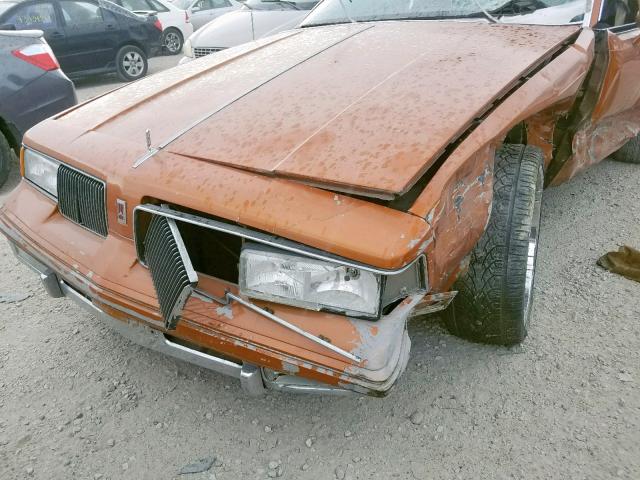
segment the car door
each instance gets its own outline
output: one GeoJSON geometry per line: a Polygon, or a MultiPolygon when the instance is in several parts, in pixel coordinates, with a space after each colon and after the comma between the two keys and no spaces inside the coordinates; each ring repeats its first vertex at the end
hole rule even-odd
{"type": "Polygon", "coordinates": [[[191,22],[196,30],[210,21],[218,17],[235,9],[235,8],[229,0],[198,0],[191,6],[191,22]]]}
{"type": "Polygon", "coordinates": [[[66,49],[67,42],[63,26],[53,2],[47,1],[42,2],[25,2],[20,4],[7,13],[6,18],[1,22],[6,25],[12,25],[17,30],[42,30],[47,41],[58,59],[66,49]]]}
{"type": "Polygon", "coordinates": [[[64,61],[63,71],[75,72],[102,69],[114,61],[120,28],[117,20],[113,13],[101,8],[98,3],[88,0],[60,0],[59,4],[67,40],[67,46],[66,55],[60,59],[61,65],[64,61]]]}

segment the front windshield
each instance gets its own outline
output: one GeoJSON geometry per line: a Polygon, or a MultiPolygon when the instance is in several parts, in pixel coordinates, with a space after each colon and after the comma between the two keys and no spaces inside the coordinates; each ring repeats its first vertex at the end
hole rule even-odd
{"type": "Polygon", "coordinates": [[[17,3],[11,2],[0,2],[0,14],[4,13],[6,11],[10,8],[14,6],[17,3]]]}
{"type": "Polygon", "coordinates": [[[440,19],[481,18],[485,20],[512,23],[543,24],[556,25],[582,22],[589,0],[324,0],[307,18],[301,26],[323,25],[349,22],[418,19],[440,19]]]}
{"type": "Polygon", "coordinates": [[[255,10],[311,10],[319,2],[317,1],[304,0],[300,1],[293,0],[289,1],[277,0],[247,0],[244,4],[249,8],[255,10]]]}
{"type": "Polygon", "coordinates": [[[185,10],[186,10],[190,7],[193,2],[193,0],[174,0],[173,5],[174,5],[180,9],[185,10]]]}

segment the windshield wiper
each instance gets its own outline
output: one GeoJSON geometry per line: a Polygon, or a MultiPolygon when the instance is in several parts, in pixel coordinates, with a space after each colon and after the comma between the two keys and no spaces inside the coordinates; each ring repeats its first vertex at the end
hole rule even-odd
{"type": "Polygon", "coordinates": [[[261,0],[265,3],[281,3],[286,4],[292,7],[292,8],[296,10],[300,10],[300,9],[296,3],[297,2],[292,1],[282,0],[261,0]]]}
{"type": "Polygon", "coordinates": [[[502,23],[497,18],[492,15],[484,8],[480,2],[480,0],[473,0],[476,5],[480,10],[480,11],[487,19],[490,23],[502,23]]]}
{"type": "MultiPolygon", "coordinates": [[[[341,6],[345,16],[351,23],[357,23],[349,14],[346,8],[343,0],[339,0],[339,2],[341,6]]],[[[347,0],[351,3],[352,3],[352,0],[347,0]]]]}

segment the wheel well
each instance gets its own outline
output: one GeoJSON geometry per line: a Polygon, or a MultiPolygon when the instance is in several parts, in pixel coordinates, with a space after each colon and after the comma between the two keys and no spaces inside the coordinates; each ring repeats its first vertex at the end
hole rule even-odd
{"type": "Polygon", "coordinates": [[[524,122],[520,122],[513,127],[507,134],[504,140],[504,144],[518,144],[527,145],[527,134],[526,127],[524,122]]]}
{"type": "Polygon", "coordinates": [[[147,50],[144,45],[136,41],[128,40],[130,41],[124,42],[118,46],[118,51],[122,48],[128,46],[133,46],[142,50],[146,57],[150,56],[147,50]]]}
{"type": "Polygon", "coordinates": [[[172,30],[179,34],[183,39],[184,37],[182,33],[179,28],[175,27],[171,26],[173,27],[168,27],[163,31],[163,35],[166,31],[172,30]]]}
{"type": "Polygon", "coordinates": [[[7,140],[10,146],[17,155],[19,151],[19,142],[16,136],[16,132],[12,131],[12,129],[8,123],[0,116],[0,132],[7,140]]]}

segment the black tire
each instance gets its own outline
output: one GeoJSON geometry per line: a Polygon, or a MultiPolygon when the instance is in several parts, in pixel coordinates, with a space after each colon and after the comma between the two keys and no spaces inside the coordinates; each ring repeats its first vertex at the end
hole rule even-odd
{"type": "Polygon", "coordinates": [[[119,50],[116,56],[116,63],[117,73],[120,79],[126,82],[134,81],[145,76],[148,69],[148,62],[145,53],[138,47],[131,45],[126,45],[119,50]]]}
{"type": "Polygon", "coordinates": [[[451,333],[475,342],[504,345],[512,345],[522,342],[526,336],[531,310],[540,220],[541,203],[544,177],[542,151],[537,148],[521,145],[506,145],[496,152],[494,171],[493,204],[487,229],[471,253],[469,270],[457,280],[454,288],[459,292],[450,306],[444,313],[445,325],[451,333]]]}
{"type": "Polygon", "coordinates": [[[182,34],[178,29],[174,28],[167,28],[163,33],[162,42],[163,48],[171,55],[176,55],[182,52],[183,44],[184,40],[182,34]]]}
{"type": "Polygon", "coordinates": [[[619,150],[615,152],[612,156],[613,159],[618,161],[627,163],[640,164],[640,135],[632,139],[619,150]]]}
{"type": "Polygon", "coordinates": [[[7,181],[9,174],[12,161],[12,151],[9,143],[1,131],[0,134],[0,188],[7,181]]]}

